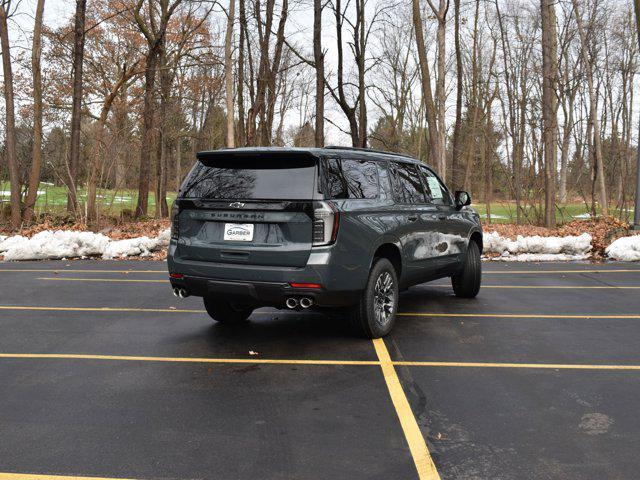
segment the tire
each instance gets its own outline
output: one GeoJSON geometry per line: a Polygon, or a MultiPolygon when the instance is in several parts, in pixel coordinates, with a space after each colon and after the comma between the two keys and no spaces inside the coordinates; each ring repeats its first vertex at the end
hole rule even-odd
{"type": "Polygon", "coordinates": [[[235,307],[226,300],[216,297],[209,296],[203,298],[205,308],[210,317],[221,324],[230,325],[237,325],[246,322],[253,311],[251,308],[241,308],[235,307]]]}
{"type": "Polygon", "coordinates": [[[385,258],[379,258],[374,260],[365,288],[357,305],[353,308],[350,318],[355,333],[366,338],[379,338],[388,334],[394,326],[399,297],[399,292],[397,276],[395,269],[389,260],[385,258]]]}
{"type": "Polygon", "coordinates": [[[462,298],[475,298],[479,292],[481,284],[481,261],[479,247],[475,241],[470,241],[468,247],[467,253],[464,264],[460,272],[452,277],[452,284],[455,295],[462,298]]]}

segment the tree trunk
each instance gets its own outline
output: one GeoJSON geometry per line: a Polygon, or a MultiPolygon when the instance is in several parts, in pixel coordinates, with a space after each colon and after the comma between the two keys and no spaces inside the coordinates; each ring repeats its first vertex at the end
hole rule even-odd
{"type": "Polygon", "coordinates": [[[227,147],[231,148],[235,147],[234,110],[233,71],[233,65],[232,46],[233,32],[235,17],[235,0],[229,0],[229,5],[225,39],[225,62],[224,71],[225,78],[226,112],[227,117],[226,120],[227,129],[226,142],[227,147]]]}
{"type": "Polygon", "coordinates": [[[460,0],[454,0],[454,38],[456,65],[456,105],[455,120],[453,136],[452,161],[451,168],[451,185],[454,190],[460,189],[460,167],[461,145],[462,110],[463,94],[463,68],[460,39],[460,0]]]}
{"type": "Polygon", "coordinates": [[[83,85],[83,70],[85,31],[86,0],[76,0],[76,5],[74,35],[73,85],[72,106],[71,131],[68,170],[68,188],[67,211],[74,214],[78,213],[77,188],[77,181],[80,153],[81,116],[83,85]]]}
{"type": "Polygon", "coordinates": [[[354,34],[354,41],[356,56],[358,75],[358,106],[359,142],[358,147],[363,148],[367,147],[367,118],[366,97],[365,70],[365,50],[366,46],[365,41],[365,0],[356,0],[356,26],[354,34]]]}
{"type": "Polygon", "coordinates": [[[558,71],[557,38],[555,7],[555,0],[541,0],[542,36],[543,71],[543,93],[542,102],[544,157],[545,185],[545,223],[548,228],[554,228],[556,224],[555,208],[556,194],[557,154],[557,99],[556,95],[558,71]]]}
{"type": "Polygon", "coordinates": [[[593,141],[588,143],[593,146],[591,157],[593,160],[593,164],[595,179],[599,193],[601,210],[602,215],[608,215],[608,202],[604,172],[604,168],[600,127],[597,108],[597,93],[595,89],[593,75],[593,63],[587,51],[587,38],[582,18],[578,6],[577,0],[572,0],[576,18],[581,45],[581,53],[584,64],[588,86],[589,106],[589,123],[591,127],[593,135],[593,141]]]}
{"type": "MultiPolygon", "coordinates": [[[[413,20],[417,46],[422,85],[422,95],[425,106],[428,129],[430,153],[430,161],[437,167],[442,166],[443,147],[440,142],[440,137],[438,127],[436,107],[433,98],[431,86],[431,78],[428,60],[426,51],[419,0],[412,0],[412,6],[413,20]]],[[[441,176],[444,172],[438,171],[441,176]]]]}
{"type": "Polygon", "coordinates": [[[237,92],[238,114],[238,143],[241,147],[246,145],[245,115],[244,102],[244,70],[245,38],[247,25],[246,24],[245,4],[243,0],[239,0],[239,20],[240,26],[239,39],[237,79],[237,92]]]}
{"type": "Polygon", "coordinates": [[[159,76],[160,84],[160,93],[159,118],[158,145],[156,162],[155,215],[155,219],[166,218],[168,215],[168,206],[166,197],[167,185],[167,172],[169,144],[169,128],[167,116],[167,107],[171,93],[172,76],[169,70],[164,43],[162,43],[159,56],[160,70],[159,76]]]}
{"type": "Polygon", "coordinates": [[[28,224],[32,219],[37,198],[37,193],[40,181],[42,158],[42,139],[43,135],[42,104],[42,78],[41,73],[42,35],[43,16],[45,0],[38,0],[35,17],[32,47],[31,65],[32,65],[34,124],[33,139],[32,160],[29,177],[27,195],[25,204],[24,219],[28,224]]]}
{"type": "Polygon", "coordinates": [[[145,73],[145,88],[143,112],[143,124],[141,145],[138,190],[138,196],[135,217],[139,218],[148,214],[148,201],[151,165],[152,136],[154,125],[154,96],[155,76],[158,59],[158,52],[157,47],[150,49],[147,55],[145,73]]]}
{"type": "Polygon", "coordinates": [[[15,109],[13,83],[13,75],[11,61],[7,15],[4,3],[0,5],[0,45],[2,49],[2,57],[3,65],[6,126],[5,150],[9,172],[10,182],[11,226],[16,229],[20,227],[21,223],[20,187],[16,145],[15,116],[15,109]]]}
{"type": "Polygon", "coordinates": [[[324,81],[324,55],[322,49],[322,0],[314,0],[314,18],[313,33],[314,59],[316,87],[315,110],[315,147],[324,147],[324,93],[325,88],[324,81]]]}

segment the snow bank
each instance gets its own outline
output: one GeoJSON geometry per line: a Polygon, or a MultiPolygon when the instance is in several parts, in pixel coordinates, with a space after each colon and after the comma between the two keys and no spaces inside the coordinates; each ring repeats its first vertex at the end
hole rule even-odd
{"type": "Polygon", "coordinates": [[[6,261],[19,260],[33,260],[80,257],[100,254],[109,242],[109,238],[103,235],[90,232],[64,231],[42,231],[29,239],[21,240],[15,240],[13,245],[6,250],[4,257],[6,261]]]}
{"type": "Polygon", "coordinates": [[[103,251],[102,259],[124,258],[130,256],[149,256],[150,252],[156,249],[158,245],[158,241],[155,239],[151,239],[146,236],[128,239],[110,242],[103,251]]]}
{"type": "Polygon", "coordinates": [[[170,238],[170,230],[167,229],[154,238],[144,237],[122,240],[111,240],[107,236],[90,232],[68,231],[43,231],[29,238],[18,235],[6,238],[0,238],[0,253],[4,253],[5,261],[72,258],[101,255],[106,259],[134,256],[148,256],[151,252],[167,246],[170,238]]]}
{"type": "Polygon", "coordinates": [[[623,237],[616,240],[607,247],[605,251],[606,255],[613,260],[628,261],[640,261],[640,235],[632,235],[634,236],[623,237]]]}
{"type": "Polygon", "coordinates": [[[590,256],[592,236],[587,233],[578,236],[552,237],[531,236],[527,237],[518,235],[515,241],[500,235],[495,231],[484,235],[484,252],[497,254],[501,255],[493,260],[510,261],[560,261],[583,260],[590,256]]]}

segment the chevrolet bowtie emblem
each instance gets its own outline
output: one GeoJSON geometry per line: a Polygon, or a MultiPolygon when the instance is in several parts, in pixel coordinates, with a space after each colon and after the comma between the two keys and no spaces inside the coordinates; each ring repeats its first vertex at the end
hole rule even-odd
{"type": "Polygon", "coordinates": [[[234,202],[229,204],[229,207],[236,208],[242,208],[246,205],[244,203],[240,202],[234,202]]]}

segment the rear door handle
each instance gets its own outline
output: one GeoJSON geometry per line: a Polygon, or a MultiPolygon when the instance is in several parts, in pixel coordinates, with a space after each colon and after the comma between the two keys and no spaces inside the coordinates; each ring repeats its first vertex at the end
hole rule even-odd
{"type": "Polygon", "coordinates": [[[408,221],[413,222],[417,221],[418,217],[416,216],[409,216],[408,219],[408,221]]]}
{"type": "Polygon", "coordinates": [[[444,220],[448,219],[448,216],[446,215],[441,214],[437,216],[439,220],[444,220]]]}

